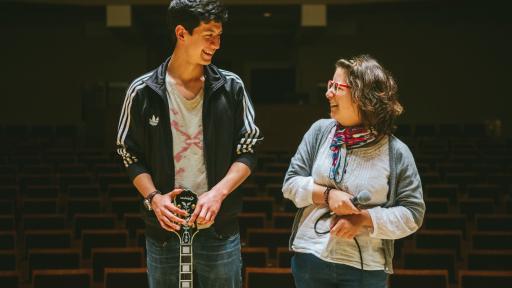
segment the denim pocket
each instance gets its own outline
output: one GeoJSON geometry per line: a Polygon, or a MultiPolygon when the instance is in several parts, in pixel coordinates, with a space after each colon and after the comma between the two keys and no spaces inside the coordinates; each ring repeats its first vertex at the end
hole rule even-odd
{"type": "Polygon", "coordinates": [[[157,249],[161,249],[165,248],[168,242],[168,240],[158,240],[148,237],[146,237],[146,245],[149,246],[153,247],[157,249]]]}
{"type": "Polygon", "coordinates": [[[206,235],[214,239],[219,240],[232,240],[238,237],[239,233],[230,234],[224,235],[217,232],[214,227],[210,227],[208,228],[203,230],[202,229],[200,233],[205,233],[205,237],[206,235]]]}

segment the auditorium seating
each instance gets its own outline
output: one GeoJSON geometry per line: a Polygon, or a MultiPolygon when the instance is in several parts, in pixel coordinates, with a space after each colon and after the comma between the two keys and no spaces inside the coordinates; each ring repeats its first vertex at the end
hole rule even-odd
{"type": "Polygon", "coordinates": [[[1,199],[0,202],[0,215],[14,215],[15,207],[16,206],[15,201],[14,199],[1,199]]]}
{"type": "Polygon", "coordinates": [[[124,214],[129,213],[136,213],[140,211],[140,206],[141,198],[135,194],[131,195],[133,196],[126,197],[128,196],[120,197],[114,197],[110,198],[110,211],[118,216],[118,218],[121,218],[124,214]]]}
{"type": "Polygon", "coordinates": [[[289,212],[274,212],[272,215],[273,223],[273,227],[276,228],[288,229],[293,226],[292,225],[295,217],[295,213],[289,212]]]}
{"type": "Polygon", "coordinates": [[[17,265],[16,258],[16,252],[13,248],[13,250],[0,250],[0,271],[16,271],[17,268],[16,263],[17,265]]]}
{"type": "Polygon", "coordinates": [[[448,271],[449,278],[453,283],[456,279],[456,273],[457,261],[456,252],[452,250],[440,249],[416,249],[411,251],[406,250],[404,253],[403,268],[410,269],[430,270],[431,269],[443,269],[448,271]]]}
{"type": "Polygon", "coordinates": [[[108,184],[107,195],[112,198],[117,197],[131,197],[136,196],[139,194],[138,193],[134,187],[130,184],[108,184]]]}
{"type": "Polygon", "coordinates": [[[241,184],[239,188],[238,187],[239,194],[240,192],[243,197],[250,197],[257,196],[261,196],[261,191],[260,187],[256,184],[252,182],[250,182],[254,180],[250,177],[242,184],[241,184]]]}
{"type": "Polygon", "coordinates": [[[462,232],[458,230],[447,231],[443,230],[430,230],[422,229],[415,234],[416,247],[422,249],[443,249],[455,251],[457,256],[461,257],[462,236],[462,232]]]}
{"type": "Polygon", "coordinates": [[[483,199],[461,199],[458,204],[460,209],[460,213],[467,215],[470,218],[474,217],[475,214],[493,214],[495,211],[495,207],[494,200],[485,198],[483,199]]]}
{"type": "Polygon", "coordinates": [[[123,223],[124,223],[123,227],[128,230],[129,236],[130,238],[134,238],[136,234],[137,229],[143,229],[145,226],[144,220],[142,218],[141,214],[137,213],[125,213],[123,216],[123,223]]]}
{"type": "Polygon", "coordinates": [[[496,202],[500,200],[504,194],[502,190],[503,190],[499,185],[493,184],[479,184],[477,185],[468,185],[465,192],[466,196],[470,199],[490,199],[496,202]]]}
{"type": "Polygon", "coordinates": [[[448,274],[448,270],[424,270],[402,269],[395,269],[393,274],[389,275],[388,284],[390,288],[410,288],[412,287],[417,288],[449,288],[448,274]]]}
{"type": "Polygon", "coordinates": [[[124,288],[128,287],[147,288],[149,287],[147,277],[146,268],[105,268],[104,277],[104,288],[124,288]]]}
{"type": "Polygon", "coordinates": [[[512,249],[512,231],[494,232],[496,231],[476,231],[471,234],[472,248],[475,249],[485,249],[489,250],[504,249],[512,249]]]}
{"type": "Polygon", "coordinates": [[[295,287],[292,274],[290,268],[262,268],[248,267],[245,271],[245,288],[255,288],[259,287],[272,288],[295,287]]]}
{"type": "Polygon", "coordinates": [[[240,228],[240,232],[241,238],[243,242],[246,242],[247,236],[247,230],[249,227],[252,228],[264,228],[266,225],[266,214],[262,212],[251,213],[249,212],[243,212],[239,214],[238,219],[240,228]]]}
{"type": "Polygon", "coordinates": [[[18,288],[19,286],[20,281],[19,272],[15,271],[0,271],[0,287],[5,288],[18,288]]]}
{"type": "Polygon", "coordinates": [[[93,184],[79,185],[73,184],[75,185],[69,185],[67,190],[68,192],[68,197],[73,198],[99,198],[100,196],[100,189],[98,185],[97,184],[93,184]]]}
{"type": "Polygon", "coordinates": [[[27,187],[23,193],[23,197],[30,198],[56,198],[59,196],[60,192],[60,187],[56,185],[32,185],[27,187]]]}
{"type": "Polygon", "coordinates": [[[91,287],[91,277],[92,273],[90,269],[47,269],[45,270],[34,270],[32,278],[33,284],[33,288],[67,288],[71,287],[76,288],[87,288],[91,287]]]}
{"type": "Polygon", "coordinates": [[[459,192],[459,186],[456,184],[429,184],[428,186],[427,184],[424,192],[426,197],[431,198],[435,198],[448,199],[450,204],[454,204],[457,200],[459,192]]]}
{"type": "Polygon", "coordinates": [[[247,267],[267,267],[268,263],[269,255],[269,249],[266,247],[243,247],[241,250],[242,259],[242,263],[245,271],[246,266],[247,267]]]}
{"type": "Polygon", "coordinates": [[[93,277],[94,281],[103,281],[104,273],[104,268],[133,268],[142,267],[144,262],[143,257],[143,249],[139,247],[124,247],[120,248],[93,248],[91,254],[92,263],[93,271],[93,277]]]}
{"type": "Polygon", "coordinates": [[[76,238],[80,238],[83,230],[89,230],[93,229],[102,230],[110,230],[116,228],[116,219],[115,215],[111,214],[78,214],[73,217],[73,232],[76,238]]]}
{"type": "Polygon", "coordinates": [[[451,212],[450,203],[449,205],[449,200],[444,198],[426,198],[424,199],[426,206],[430,208],[429,209],[430,213],[438,214],[442,213],[446,214],[451,212]]]}
{"type": "MultiPolygon", "coordinates": [[[[14,200],[18,197],[19,193],[19,187],[16,185],[6,185],[8,184],[2,182],[0,185],[0,199],[5,200],[14,200]]],[[[0,175],[4,175],[2,174],[0,173],[0,175]]]]}
{"type": "Polygon", "coordinates": [[[101,198],[97,197],[98,198],[69,198],[67,202],[67,214],[68,218],[74,218],[75,214],[96,214],[104,212],[103,204],[101,198]]]}
{"type": "MultiPolygon", "coordinates": [[[[147,287],[144,253],[145,237],[140,211],[141,198],[127,177],[121,164],[113,153],[94,148],[65,146],[76,141],[64,141],[54,148],[48,144],[37,146],[33,145],[50,142],[27,142],[0,153],[0,287],[63,287],[147,287]]],[[[403,139],[413,151],[421,177],[427,209],[423,225],[418,232],[395,242],[395,273],[389,277],[389,288],[412,287],[509,287],[512,251],[512,187],[511,142],[491,140],[464,136],[464,126],[409,125],[401,130],[409,134],[403,139]],[[452,128],[458,129],[460,136],[439,141],[437,137],[452,128]]],[[[239,216],[244,266],[244,285],[248,288],[294,287],[289,268],[293,252],[289,251],[288,243],[296,208],[292,202],[283,198],[281,190],[284,176],[294,151],[268,151],[263,153],[258,165],[258,169],[239,189],[243,196],[243,209],[239,216]]],[[[21,134],[26,136],[31,133],[29,129],[21,134]]],[[[40,128],[40,134],[48,128],[40,128]]]]}
{"type": "Polygon", "coordinates": [[[123,229],[114,229],[112,230],[83,230],[81,236],[81,247],[82,257],[85,259],[89,259],[91,254],[91,249],[96,248],[107,248],[126,247],[128,240],[128,232],[123,229]]]}
{"type": "Polygon", "coordinates": [[[79,269],[80,267],[81,259],[80,250],[76,248],[55,248],[51,249],[30,249],[28,253],[28,276],[31,277],[33,270],[56,269],[79,269]]]}
{"type": "Polygon", "coordinates": [[[37,198],[27,198],[23,200],[21,210],[23,214],[53,214],[57,213],[61,210],[57,199],[37,198]]]}
{"type": "Polygon", "coordinates": [[[15,230],[15,220],[14,216],[10,215],[0,215],[0,231],[10,231],[15,230]]]}
{"type": "Polygon", "coordinates": [[[494,214],[490,215],[486,214],[487,215],[476,215],[475,222],[475,227],[477,231],[512,231],[512,214],[494,214]]]}
{"type": "Polygon", "coordinates": [[[135,241],[137,246],[141,247],[145,247],[146,243],[144,230],[142,229],[138,229],[136,230],[135,241]]]}
{"type": "MultiPolygon", "coordinates": [[[[276,204],[281,205],[284,199],[283,200],[282,191],[282,183],[266,183],[268,184],[264,184],[264,194],[273,198],[276,204]]],[[[290,163],[286,163],[287,167],[290,163]]],[[[286,170],[282,173],[284,174],[286,170]]]]}
{"type": "Polygon", "coordinates": [[[32,230],[60,230],[70,228],[69,223],[66,218],[64,214],[22,214],[21,226],[23,231],[32,230]]]}
{"type": "Polygon", "coordinates": [[[290,229],[266,228],[252,228],[247,230],[248,245],[256,247],[268,247],[271,255],[274,257],[276,254],[277,247],[287,247],[291,233],[290,229]]]}
{"type": "Polygon", "coordinates": [[[24,244],[25,244],[23,253],[25,254],[32,249],[39,248],[39,249],[50,248],[71,248],[72,238],[72,231],[69,229],[61,229],[59,230],[26,230],[24,234],[24,244]]]}
{"type": "Polygon", "coordinates": [[[463,238],[466,238],[467,230],[468,223],[465,215],[459,214],[431,214],[427,213],[424,218],[423,227],[426,230],[444,230],[449,232],[452,231],[461,231],[463,238]]]}
{"type": "Polygon", "coordinates": [[[277,250],[277,265],[278,267],[287,268],[291,266],[291,259],[294,254],[295,253],[288,248],[290,247],[278,247],[277,250]]]}
{"type": "Polygon", "coordinates": [[[505,250],[479,250],[472,250],[468,252],[467,268],[470,270],[487,270],[508,271],[512,271],[512,250],[507,249],[505,250]]]}
{"type": "Polygon", "coordinates": [[[243,200],[242,208],[242,212],[247,213],[254,212],[258,212],[265,213],[266,216],[268,220],[270,220],[272,215],[272,213],[274,210],[274,201],[272,197],[262,196],[258,197],[244,197],[243,200]]]}
{"type": "Polygon", "coordinates": [[[512,271],[489,271],[467,270],[460,270],[459,273],[458,288],[471,288],[494,287],[512,287],[512,271]]]}
{"type": "Polygon", "coordinates": [[[76,174],[61,174],[59,179],[60,181],[61,187],[64,191],[69,188],[74,186],[78,186],[80,185],[85,186],[92,185],[93,183],[92,177],[90,174],[86,173],[80,173],[76,174]]]}

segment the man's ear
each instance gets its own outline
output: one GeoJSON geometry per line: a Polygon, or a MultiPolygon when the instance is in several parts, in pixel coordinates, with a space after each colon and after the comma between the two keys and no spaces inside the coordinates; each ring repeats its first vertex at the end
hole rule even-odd
{"type": "Polygon", "coordinates": [[[184,26],[180,25],[177,25],[175,29],[175,34],[177,41],[184,40],[185,34],[188,33],[184,26]]]}

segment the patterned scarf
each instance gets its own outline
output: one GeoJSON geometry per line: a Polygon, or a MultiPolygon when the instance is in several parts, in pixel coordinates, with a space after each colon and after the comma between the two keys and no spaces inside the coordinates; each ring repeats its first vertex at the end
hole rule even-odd
{"type": "Polygon", "coordinates": [[[332,150],[332,163],[329,175],[329,178],[333,180],[338,183],[342,183],[341,182],[345,173],[345,169],[347,157],[345,157],[342,171],[340,171],[341,157],[340,151],[343,144],[346,144],[346,149],[360,147],[373,141],[377,138],[377,132],[372,128],[368,129],[363,127],[344,127],[340,124],[338,122],[336,128],[330,147],[331,152],[332,150]]]}

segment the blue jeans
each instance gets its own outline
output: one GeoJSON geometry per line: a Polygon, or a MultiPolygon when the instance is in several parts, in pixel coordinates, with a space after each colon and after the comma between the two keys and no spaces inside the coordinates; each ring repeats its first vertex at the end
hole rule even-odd
{"type": "Polygon", "coordinates": [[[325,261],[311,254],[299,253],[295,253],[291,261],[292,271],[297,288],[381,288],[385,288],[387,284],[387,275],[383,270],[369,271],[342,264],[333,263],[325,261]]]}
{"type": "MultiPolygon", "coordinates": [[[[194,279],[194,288],[240,288],[242,283],[241,274],[241,262],[240,239],[239,234],[227,237],[222,237],[217,234],[213,228],[207,228],[198,232],[195,236],[193,242],[193,267],[195,276],[194,279]]],[[[162,243],[147,237],[146,238],[148,278],[150,288],[175,288],[179,287],[179,237],[173,234],[173,237],[167,241],[162,243]]]]}

